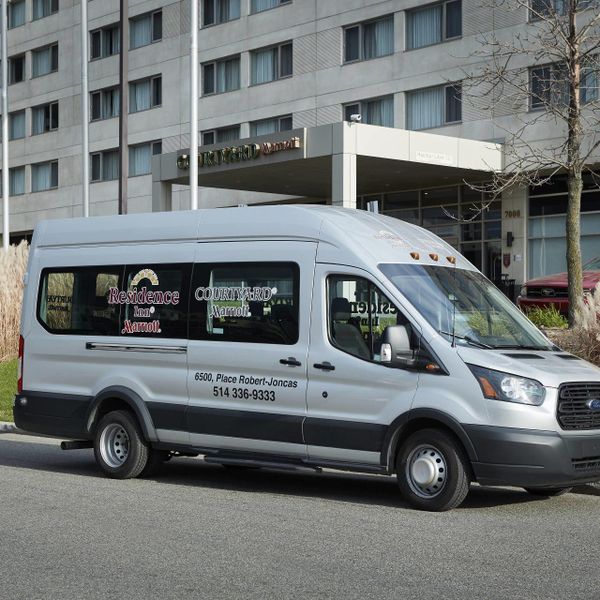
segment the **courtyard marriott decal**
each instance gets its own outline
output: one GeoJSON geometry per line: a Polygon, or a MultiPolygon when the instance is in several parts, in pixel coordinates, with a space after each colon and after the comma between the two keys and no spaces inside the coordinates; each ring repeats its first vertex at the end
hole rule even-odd
{"type": "MultiPolygon", "coordinates": [[[[227,147],[211,151],[201,152],[198,156],[198,166],[201,168],[248,161],[256,160],[262,155],[267,156],[278,152],[298,149],[301,148],[301,141],[299,137],[293,137],[289,139],[280,141],[246,144],[238,146],[227,147]]],[[[190,162],[190,157],[186,153],[177,157],[177,167],[182,170],[189,170],[190,162]]]]}

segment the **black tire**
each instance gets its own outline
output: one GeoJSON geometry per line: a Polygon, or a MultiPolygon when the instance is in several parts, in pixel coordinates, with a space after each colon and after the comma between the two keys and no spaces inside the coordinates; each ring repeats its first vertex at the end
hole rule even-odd
{"type": "Polygon", "coordinates": [[[450,434],[438,429],[424,429],[414,433],[400,446],[397,456],[396,467],[398,484],[405,499],[417,509],[440,512],[452,509],[460,505],[468,494],[470,482],[470,470],[468,461],[461,446],[450,434]]]}
{"type": "Polygon", "coordinates": [[[94,451],[96,462],[103,472],[109,477],[117,479],[135,478],[141,474],[148,462],[149,455],[151,450],[144,438],[135,416],[128,412],[119,410],[108,413],[101,419],[96,428],[94,442],[94,451]]]}
{"type": "Polygon", "coordinates": [[[556,497],[561,496],[568,493],[572,490],[572,487],[567,487],[545,488],[541,487],[535,488],[528,487],[524,488],[528,493],[535,496],[552,497],[556,497]]]}
{"type": "Polygon", "coordinates": [[[150,448],[148,458],[146,465],[140,474],[140,477],[151,477],[160,474],[165,464],[171,457],[170,453],[166,451],[150,448]]]}

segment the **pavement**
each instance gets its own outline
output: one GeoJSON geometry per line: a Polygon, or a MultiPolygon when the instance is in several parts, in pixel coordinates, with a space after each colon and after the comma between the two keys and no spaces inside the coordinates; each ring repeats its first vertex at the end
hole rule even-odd
{"type": "Polygon", "coordinates": [[[172,459],[157,479],[111,480],[100,475],[90,450],[60,451],[57,440],[7,433],[0,436],[0,553],[2,560],[0,599],[210,599],[395,599],[399,598],[593,600],[600,598],[600,518],[600,497],[595,490],[541,501],[518,489],[483,488],[474,486],[462,507],[440,514],[413,511],[400,497],[393,478],[326,472],[319,474],[265,470],[239,471],[206,464],[201,459],[172,459]]]}

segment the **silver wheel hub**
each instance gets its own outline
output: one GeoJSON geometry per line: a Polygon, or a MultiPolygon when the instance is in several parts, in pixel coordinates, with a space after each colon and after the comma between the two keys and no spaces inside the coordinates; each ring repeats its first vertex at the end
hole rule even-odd
{"type": "Polygon", "coordinates": [[[447,475],[447,469],[446,460],[443,454],[436,447],[429,445],[422,445],[412,450],[406,463],[406,478],[412,491],[419,496],[425,498],[432,498],[440,494],[445,486],[447,475]]]}
{"type": "Polygon", "coordinates": [[[106,464],[113,468],[117,468],[124,464],[128,457],[130,444],[129,436],[123,427],[120,424],[114,423],[107,426],[102,432],[99,445],[102,458],[106,464]]]}

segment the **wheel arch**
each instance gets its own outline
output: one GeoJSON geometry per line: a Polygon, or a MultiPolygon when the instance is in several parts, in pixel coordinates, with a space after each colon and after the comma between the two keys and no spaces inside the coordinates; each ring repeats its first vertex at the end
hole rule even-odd
{"type": "Polygon", "coordinates": [[[147,406],[141,397],[135,392],[127,388],[120,386],[112,386],[101,391],[94,399],[88,411],[86,422],[86,428],[88,433],[92,436],[95,427],[102,416],[113,410],[128,409],[135,415],[141,428],[145,439],[151,442],[158,442],[156,430],[147,406]]]}
{"type": "Polygon", "coordinates": [[[461,445],[470,462],[477,462],[477,453],[468,435],[460,423],[450,415],[435,409],[422,408],[412,410],[394,420],[390,426],[384,440],[381,458],[382,465],[391,473],[395,470],[395,461],[398,448],[401,441],[416,431],[427,428],[438,428],[447,431],[455,437],[461,445]]]}

